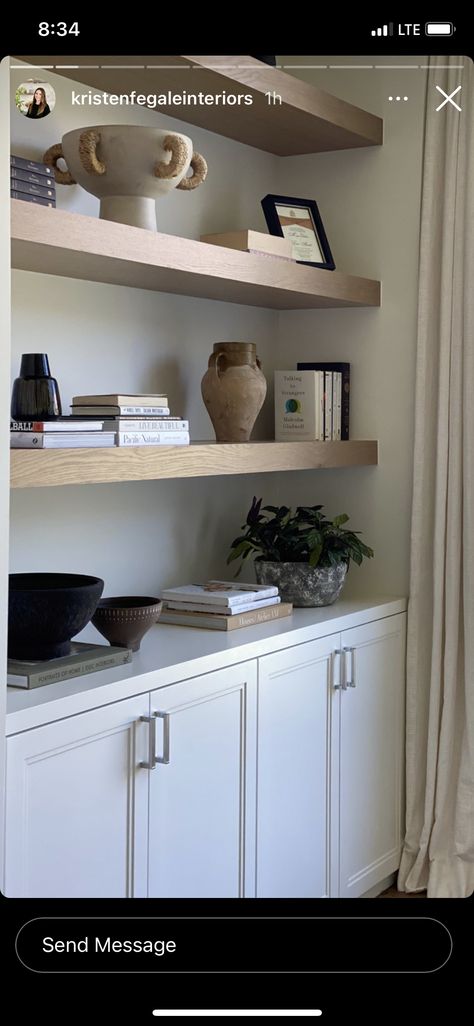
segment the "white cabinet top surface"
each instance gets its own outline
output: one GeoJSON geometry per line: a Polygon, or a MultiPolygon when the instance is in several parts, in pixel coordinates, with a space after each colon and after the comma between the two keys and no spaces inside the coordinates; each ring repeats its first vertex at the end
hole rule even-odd
{"type": "MultiPolygon", "coordinates": [[[[291,647],[375,620],[405,611],[407,606],[406,598],[381,598],[368,600],[339,600],[335,605],[318,608],[295,609],[292,616],[257,626],[226,632],[156,624],[142,640],[140,651],[134,654],[132,663],[31,690],[7,688],[7,734],[12,734],[175,683],[205,673],[291,647]]],[[[97,632],[90,626],[81,636],[81,640],[98,640],[97,632]]]]}

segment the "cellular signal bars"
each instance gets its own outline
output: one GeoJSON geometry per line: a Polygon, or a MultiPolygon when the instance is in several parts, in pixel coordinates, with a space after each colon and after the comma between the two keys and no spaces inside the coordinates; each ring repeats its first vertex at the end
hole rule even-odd
{"type": "Polygon", "coordinates": [[[389,23],[385,24],[381,27],[371,30],[371,36],[393,36],[393,23],[389,23]]]}

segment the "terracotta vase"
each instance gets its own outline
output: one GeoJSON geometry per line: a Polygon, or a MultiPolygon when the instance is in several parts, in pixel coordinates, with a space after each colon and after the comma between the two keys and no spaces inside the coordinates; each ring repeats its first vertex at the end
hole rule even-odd
{"type": "Polygon", "coordinates": [[[256,345],[248,342],[220,342],[213,345],[213,352],[209,358],[208,369],[202,380],[201,387],[203,399],[212,422],[218,442],[245,442],[249,441],[252,430],[265,398],[267,386],[256,351],[256,345]]]}

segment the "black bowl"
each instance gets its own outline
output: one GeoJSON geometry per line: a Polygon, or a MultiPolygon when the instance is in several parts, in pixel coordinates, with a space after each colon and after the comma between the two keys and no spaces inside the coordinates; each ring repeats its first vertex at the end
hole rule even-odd
{"type": "Polygon", "coordinates": [[[104,587],[104,581],[95,577],[76,574],[48,573],[23,573],[9,575],[8,657],[22,660],[45,660],[59,657],[69,654],[71,647],[70,642],[89,622],[97,606],[104,587]]]}

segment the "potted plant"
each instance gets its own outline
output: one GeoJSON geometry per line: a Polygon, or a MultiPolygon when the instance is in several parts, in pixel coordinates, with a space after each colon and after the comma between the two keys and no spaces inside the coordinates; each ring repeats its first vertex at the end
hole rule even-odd
{"type": "Polygon", "coordinates": [[[374,552],[357,537],[360,532],[349,531],[343,526],[349,519],[348,514],[340,514],[331,521],[321,512],[322,506],[298,506],[295,513],[288,507],[262,506],[262,500],[254,497],[240,536],[233,541],[227,563],[241,559],[238,575],[245,560],[251,555],[255,555],[255,570],[258,584],[273,584],[278,586],[282,601],[292,602],[296,606],[320,606],[332,604],[340,595],[351,559],[359,566],[364,557],[371,558],[374,552]]]}

